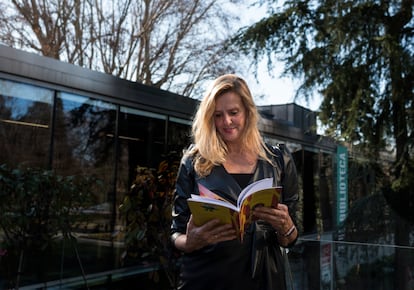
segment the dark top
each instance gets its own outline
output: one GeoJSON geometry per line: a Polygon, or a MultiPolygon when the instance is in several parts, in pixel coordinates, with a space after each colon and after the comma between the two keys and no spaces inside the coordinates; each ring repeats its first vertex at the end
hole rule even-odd
{"type": "MultiPolygon", "coordinates": [[[[223,289],[252,290],[285,289],[284,271],[282,257],[275,232],[271,226],[263,221],[251,224],[244,237],[243,243],[235,240],[210,245],[191,253],[182,255],[181,284],[179,289],[199,290],[206,289],[218,290],[223,289]]],[[[227,173],[223,166],[216,166],[208,176],[200,178],[194,171],[192,157],[186,154],[182,159],[178,173],[174,200],[171,233],[185,233],[187,222],[191,213],[186,200],[192,194],[199,194],[197,182],[224,198],[235,203],[242,188],[233,176],[227,173]]],[[[282,200],[289,208],[292,217],[295,222],[295,208],[298,198],[296,169],[290,155],[287,152],[284,156],[284,170],[282,200]]],[[[248,184],[266,177],[273,177],[275,186],[282,185],[282,171],[279,165],[274,166],[263,160],[259,160],[255,170],[248,180],[248,184]]],[[[243,183],[244,177],[239,180],[243,183]]]]}
{"type": "Polygon", "coordinates": [[[253,175],[254,174],[234,173],[229,174],[236,180],[240,187],[240,188],[244,189],[249,183],[253,175]]]}

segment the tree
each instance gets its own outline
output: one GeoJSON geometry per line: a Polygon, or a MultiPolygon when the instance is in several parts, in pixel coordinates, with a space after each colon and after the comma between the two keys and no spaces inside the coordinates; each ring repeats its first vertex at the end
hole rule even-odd
{"type": "MultiPolygon", "coordinates": [[[[200,85],[202,81],[222,73],[235,71],[235,63],[240,66],[240,61],[235,62],[238,52],[223,49],[226,40],[232,32],[232,25],[238,18],[223,7],[225,2],[217,0],[202,1],[198,0],[143,0],[139,1],[125,0],[67,0],[45,1],[13,0],[8,3],[1,3],[0,26],[0,41],[12,47],[33,51],[43,55],[84,67],[171,91],[188,96],[195,96],[201,91],[200,85]]],[[[237,3],[243,0],[228,1],[237,3]]]]}
{"type": "MultiPolygon", "coordinates": [[[[298,77],[303,81],[296,95],[308,98],[317,90],[323,98],[320,110],[320,119],[327,127],[327,133],[362,150],[366,156],[377,161],[381,151],[390,150],[396,156],[393,163],[391,188],[385,194],[391,205],[404,220],[413,222],[414,194],[414,138],[413,134],[414,116],[413,104],[414,96],[414,21],[413,16],[414,0],[406,0],[376,1],[372,0],[350,1],[287,1],[281,6],[275,7],[275,1],[269,1],[269,16],[255,24],[240,31],[234,40],[247,54],[252,54],[256,63],[264,57],[268,57],[270,68],[274,56],[286,63],[285,73],[298,77]]],[[[409,239],[407,223],[401,222],[396,230],[396,244],[408,245],[409,239]]],[[[401,289],[406,277],[396,276],[396,289],[401,289]]],[[[405,275],[403,269],[396,268],[396,275],[405,275]]],[[[397,259],[403,260],[401,252],[397,251],[397,259]]]]}

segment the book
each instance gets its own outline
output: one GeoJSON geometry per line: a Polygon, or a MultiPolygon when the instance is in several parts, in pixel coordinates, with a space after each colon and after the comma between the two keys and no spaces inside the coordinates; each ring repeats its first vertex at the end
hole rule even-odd
{"type": "Polygon", "coordinates": [[[273,187],[273,178],[265,178],[251,184],[242,190],[238,198],[236,205],[214,193],[204,186],[198,183],[198,186],[200,195],[192,195],[187,201],[193,216],[195,225],[200,226],[214,218],[218,218],[222,224],[232,224],[237,233],[240,241],[243,241],[244,234],[247,227],[252,221],[252,211],[255,207],[259,206],[276,207],[280,200],[282,187],[273,187]]]}

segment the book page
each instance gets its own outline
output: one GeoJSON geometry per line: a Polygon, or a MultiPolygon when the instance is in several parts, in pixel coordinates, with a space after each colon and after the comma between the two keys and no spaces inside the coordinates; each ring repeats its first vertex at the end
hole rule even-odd
{"type": "Polygon", "coordinates": [[[240,226],[240,234],[243,235],[246,227],[252,222],[252,212],[255,207],[261,206],[272,207],[276,207],[280,200],[281,192],[283,187],[272,187],[257,191],[252,194],[247,195],[243,202],[242,202],[239,214],[240,226]]]}
{"type": "Polygon", "coordinates": [[[248,196],[254,193],[254,192],[262,190],[267,188],[271,188],[273,185],[273,178],[266,178],[255,182],[249,185],[245,188],[243,189],[238,198],[237,205],[238,208],[240,208],[242,201],[248,196]]]}
{"type": "Polygon", "coordinates": [[[220,201],[214,200],[205,201],[206,198],[202,198],[196,199],[191,198],[187,200],[193,216],[194,223],[198,226],[200,226],[211,220],[216,218],[220,220],[221,224],[232,224],[238,233],[239,229],[238,211],[235,206],[231,204],[224,204],[220,201]]]}
{"type": "Polygon", "coordinates": [[[238,211],[238,209],[236,206],[229,202],[223,199],[217,199],[204,196],[197,195],[193,195],[192,193],[191,198],[187,199],[187,201],[192,201],[201,203],[205,203],[212,204],[228,208],[234,211],[238,211]]]}
{"type": "Polygon", "coordinates": [[[213,198],[211,199],[221,200],[223,201],[230,202],[225,199],[211,191],[207,188],[201,184],[199,183],[198,182],[198,187],[200,196],[204,197],[213,198]]]}

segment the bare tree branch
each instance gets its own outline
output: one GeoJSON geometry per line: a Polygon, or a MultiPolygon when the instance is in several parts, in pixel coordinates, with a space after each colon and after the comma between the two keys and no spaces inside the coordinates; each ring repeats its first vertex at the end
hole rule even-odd
{"type": "MultiPolygon", "coordinates": [[[[234,60],[239,56],[238,52],[224,49],[225,40],[229,38],[232,31],[230,24],[238,19],[230,10],[223,9],[223,5],[230,1],[210,0],[116,0],[112,1],[108,0],[13,0],[8,4],[1,4],[4,12],[0,16],[0,40],[10,46],[37,52],[43,55],[138,82],[186,95],[192,95],[201,81],[214,77],[217,72],[234,72],[241,62],[234,60]]],[[[237,0],[231,2],[243,1],[237,0]]]]}

